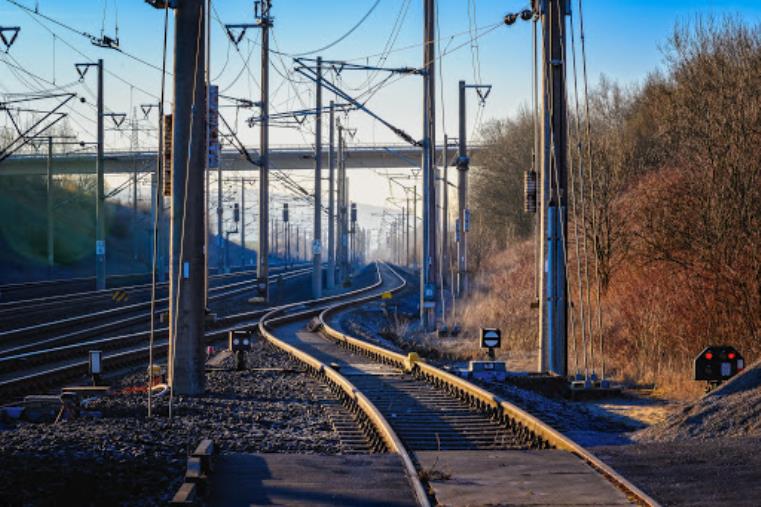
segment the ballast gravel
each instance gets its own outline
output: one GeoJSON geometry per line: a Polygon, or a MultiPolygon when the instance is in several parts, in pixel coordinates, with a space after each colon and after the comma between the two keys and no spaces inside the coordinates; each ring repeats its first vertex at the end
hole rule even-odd
{"type": "Polygon", "coordinates": [[[168,417],[168,396],[154,400],[154,417],[148,419],[144,374],[134,374],[121,379],[114,387],[114,395],[94,400],[86,406],[93,416],[54,423],[16,422],[0,432],[0,505],[77,505],[128,505],[132,506],[165,505],[182,482],[187,455],[203,438],[212,438],[222,452],[285,452],[339,454],[344,448],[321,402],[333,398],[328,389],[306,373],[302,365],[268,343],[257,340],[253,351],[247,354],[247,371],[233,371],[232,357],[222,362],[223,370],[206,371],[206,393],[200,397],[177,397],[173,398],[172,419],[168,417]]]}

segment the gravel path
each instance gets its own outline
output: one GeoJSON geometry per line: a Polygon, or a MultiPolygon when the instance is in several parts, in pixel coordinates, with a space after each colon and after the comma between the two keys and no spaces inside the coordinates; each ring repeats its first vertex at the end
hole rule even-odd
{"type": "MultiPolygon", "coordinates": [[[[334,400],[329,391],[306,373],[300,364],[269,344],[257,341],[254,352],[248,354],[248,371],[211,371],[207,373],[207,393],[201,398],[175,398],[173,419],[167,419],[167,399],[163,398],[156,402],[156,417],[147,419],[145,393],[139,391],[143,375],[132,374],[118,383],[115,395],[92,402],[88,409],[101,413],[99,417],[61,422],[57,424],[22,422],[0,433],[0,505],[164,505],[179,485],[184,469],[186,452],[195,447],[202,438],[212,437],[223,452],[291,452],[338,454],[344,451],[340,439],[322,405],[320,400],[334,400]]],[[[232,361],[229,357],[222,365],[230,367],[232,361]]]]}
{"type": "Polygon", "coordinates": [[[637,433],[635,439],[642,442],[666,442],[692,438],[700,440],[708,440],[727,437],[761,437],[761,361],[746,369],[743,373],[709,394],[685,406],[680,410],[674,411],[665,421],[637,433]]]}
{"type": "Polygon", "coordinates": [[[761,441],[757,438],[721,438],[703,441],[692,439],[687,439],[674,442],[655,442],[643,444],[595,448],[593,452],[664,506],[705,507],[725,506],[740,507],[758,507],[761,503],[761,441]]]}

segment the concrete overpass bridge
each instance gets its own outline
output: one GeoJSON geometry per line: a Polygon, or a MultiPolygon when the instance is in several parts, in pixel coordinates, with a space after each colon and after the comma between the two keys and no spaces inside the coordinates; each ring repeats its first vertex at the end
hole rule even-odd
{"type": "MultiPolygon", "coordinates": [[[[400,144],[398,145],[376,145],[354,146],[345,150],[347,169],[412,169],[421,167],[421,152],[420,148],[400,144]]],[[[105,154],[104,174],[126,174],[154,171],[156,160],[156,151],[112,151],[105,154]]],[[[270,162],[272,170],[310,170],[314,168],[314,151],[311,146],[276,146],[270,150],[270,162]]],[[[47,174],[47,154],[43,153],[15,155],[0,163],[0,176],[42,176],[47,174]]],[[[52,165],[52,173],[56,175],[70,175],[95,174],[95,152],[74,152],[66,154],[55,154],[52,165]]],[[[221,159],[223,171],[255,171],[259,168],[247,161],[245,157],[235,150],[223,150],[221,159]]],[[[457,153],[456,147],[449,146],[447,158],[453,163],[457,153]]],[[[479,145],[470,146],[471,157],[477,155],[483,148],[479,145]]],[[[328,155],[326,150],[323,154],[323,168],[327,168],[328,155]]],[[[441,161],[443,147],[438,147],[436,160],[441,161]]],[[[257,159],[259,155],[258,150],[251,149],[250,153],[253,159],[257,159]]]]}

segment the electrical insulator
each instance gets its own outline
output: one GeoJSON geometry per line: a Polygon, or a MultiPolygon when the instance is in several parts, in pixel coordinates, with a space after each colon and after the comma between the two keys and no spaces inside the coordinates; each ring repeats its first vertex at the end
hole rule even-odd
{"type": "Polygon", "coordinates": [[[357,220],[357,210],[356,203],[352,203],[351,206],[351,220],[352,222],[356,222],[357,220]]]}
{"type": "Polygon", "coordinates": [[[234,222],[236,222],[236,223],[240,221],[240,210],[239,205],[238,203],[234,203],[233,214],[234,218],[234,222]]]}
{"type": "Polygon", "coordinates": [[[289,213],[288,204],[286,203],[284,203],[283,212],[283,222],[289,222],[289,213]]]}
{"type": "Polygon", "coordinates": [[[536,213],[537,209],[537,173],[533,170],[529,170],[524,173],[524,211],[527,213],[536,213]]]}

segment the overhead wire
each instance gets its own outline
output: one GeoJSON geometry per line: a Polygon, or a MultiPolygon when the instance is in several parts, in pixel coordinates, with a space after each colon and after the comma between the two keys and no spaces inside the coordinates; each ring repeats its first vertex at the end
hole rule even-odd
{"type": "Polygon", "coordinates": [[[343,41],[355,31],[365,22],[380,3],[380,0],[376,0],[375,2],[359,21],[346,32],[337,39],[326,45],[310,51],[291,53],[285,53],[278,51],[281,56],[296,57],[300,57],[307,56],[319,53],[331,48],[343,41]]]}
{"type": "MultiPolygon", "coordinates": [[[[69,48],[84,58],[90,63],[95,62],[92,58],[74,46],[49,27],[34,16],[38,16],[48,21],[75,33],[89,38],[91,35],[85,32],[81,32],[63,23],[41,13],[30,9],[14,0],[6,0],[22,9],[31,19],[48,32],[55,35],[69,48]]],[[[125,84],[134,86],[138,90],[150,97],[158,100],[157,96],[108,69],[104,69],[105,72],[125,84]]],[[[157,69],[161,69],[135,56],[118,49],[117,51],[135,60],[157,69]]]]}
{"type": "MultiPolygon", "coordinates": [[[[44,14],[38,9],[33,9],[26,6],[15,0],[5,0],[8,2],[16,6],[24,11],[34,19],[34,16],[40,17],[65,29],[71,32],[88,39],[92,43],[98,42],[99,39],[95,36],[85,31],[82,31],[50,16],[44,14]]],[[[133,60],[159,71],[161,70],[161,68],[131,53],[125,51],[119,47],[114,46],[108,48],[120,53],[133,60]]]]}

